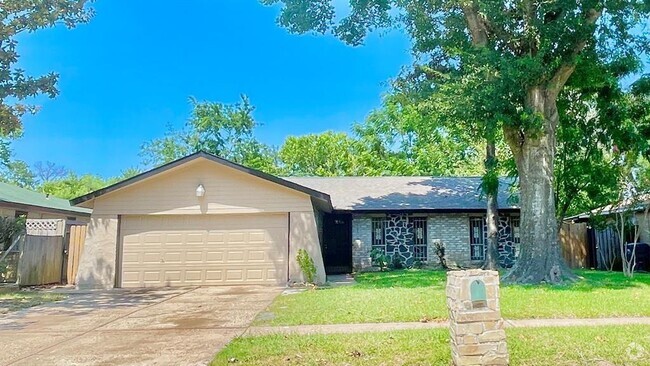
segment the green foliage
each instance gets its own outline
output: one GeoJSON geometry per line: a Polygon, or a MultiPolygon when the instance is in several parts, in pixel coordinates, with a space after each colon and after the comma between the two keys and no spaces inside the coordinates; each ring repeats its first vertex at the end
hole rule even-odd
{"type": "Polygon", "coordinates": [[[391,258],[389,266],[391,270],[398,270],[405,269],[406,267],[403,261],[401,256],[398,254],[394,254],[391,258]]]}
{"type": "Polygon", "coordinates": [[[361,146],[355,140],[344,133],[328,131],[320,134],[310,134],[302,136],[291,136],[287,138],[279,151],[279,156],[287,174],[297,176],[342,176],[363,175],[364,171],[357,158],[361,146]]]}
{"type": "Polygon", "coordinates": [[[297,256],[297,261],[305,278],[307,284],[314,284],[314,280],[316,276],[316,268],[313,260],[306,250],[299,248],[297,256]]]}
{"type": "MultiPolygon", "coordinates": [[[[390,27],[403,29],[411,38],[415,65],[404,70],[393,82],[392,94],[400,103],[428,120],[432,130],[443,127],[455,135],[460,131],[485,142],[490,149],[502,140],[508,143],[517,168],[521,184],[543,186],[554,182],[554,154],[557,149],[555,133],[559,127],[558,97],[568,92],[566,86],[572,75],[576,76],[573,90],[582,93],[598,86],[599,81],[589,77],[599,68],[611,65],[613,78],[617,80],[639,69],[641,55],[650,49],[650,34],[644,30],[650,15],[650,8],[645,1],[513,1],[507,2],[434,0],[428,1],[375,0],[350,2],[346,14],[336,14],[333,0],[312,2],[303,0],[266,0],[266,4],[282,3],[278,23],[295,33],[330,32],[349,45],[360,45],[369,32],[390,27]]],[[[521,199],[523,209],[522,226],[527,228],[523,238],[534,250],[523,250],[520,265],[514,267],[509,279],[524,278],[530,282],[540,282],[552,263],[561,263],[558,251],[548,250],[557,240],[556,231],[547,227],[557,213],[553,201],[539,207],[535,214],[527,212],[541,190],[523,185],[521,199]]],[[[488,197],[494,197],[499,159],[488,155],[483,188],[488,197]]],[[[607,118],[607,107],[600,105],[598,123],[607,118]]],[[[570,167],[567,172],[582,173],[570,167]]]]}
{"type": "MultiPolygon", "coordinates": [[[[317,291],[310,291],[290,296],[280,296],[269,306],[269,311],[274,313],[275,317],[257,321],[257,325],[289,325],[388,322],[416,322],[422,319],[446,319],[448,315],[445,292],[447,272],[426,270],[400,270],[396,271],[359,273],[355,275],[356,284],[317,291]]],[[[650,274],[637,274],[634,279],[626,278],[621,272],[587,271],[578,271],[579,279],[574,283],[560,286],[546,285],[533,286],[527,285],[502,285],[500,289],[500,302],[503,317],[509,319],[552,318],[594,318],[640,316],[650,316],[650,297],[646,295],[650,289],[650,274]]]]}
{"type": "Polygon", "coordinates": [[[153,167],[165,164],[183,157],[190,154],[190,148],[185,142],[183,132],[174,130],[172,126],[168,125],[163,137],[144,143],[141,148],[140,155],[141,156],[143,165],[153,167]]]}
{"type": "Polygon", "coordinates": [[[106,180],[98,176],[88,174],[79,176],[74,173],[70,173],[67,177],[58,180],[45,182],[41,187],[41,190],[45,193],[59,198],[70,199],[78,197],[102,188],[117,180],[106,180]]]}
{"type": "MultiPolygon", "coordinates": [[[[353,366],[378,365],[453,365],[449,344],[449,331],[445,329],[418,329],[408,330],[358,333],[350,334],[276,334],[253,337],[238,337],[216,355],[210,366],[221,366],[233,364],[255,366],[277,365],[289,363],[304,365],[316,365],[320,364],[353,366]]],[[[646,335],[650,332],[650,325],[635,324],[631,325],[518,328],[510,328],[506,330],[511,365],[555,366],[560,365],[614,365],[647,366],[647,350],[650,344],[646,335]]]]}
{"type": "Polygon", "coordinates": [[[22,310],[27,308],[44,304],[50,302],[66,299],[69,295],[42,291],[44,290],[38,289],[36,290],[16,289],[9,288],[7,289],[0,290],[0,302],[2,305],[2,309],[0,313],[4,313],[22,310]]]}
{"type": "Polygon", "coordinates": [[[386,271],[390,269],[391,258],[382,251],[378,249],[371,249],[370,256],[372,265],[377,267],[381,271],[386,271]]]}
{"type": "Polygon", "coordinates": [[[11,141],[21,136],[21,132],[12,132],[6,136],[0,135],[0,181],[10,184],[25,188],[34,188],[36,185],[36,177],[28,166],[28,164],[23,161],[14,159],[11,147],[11,141]]]}
{"type": "Polygon", "coordinates": [[[404,95],[395,93],[386,97],[381,108],[373,111],[363,123],[354,125],[354,131],[360,141],[361,145],[365,147],[364,154],[359,158],[373,175],[428,175],[441,176],[478,175],[482,173],[482,153],[485,144],[479,139],[475,138],[465,130],[458,129],[456,125],[446,125],[436,122],[436,116],[423,113],[419,105],[415,104],[404,95]]]}
{"type": "Polygon", "coordinates": [[[119,181],[131,178],[142,173],[142,170],[138,168],[132,167],[124,170],[120,173],[121,174],[113,179],[114,183],[115,183],[119,181]]]}
{"type": "Polygon", "coordinates": [[[37,185],[35,176],[29,167],[28,164],[20,160],[13,160],[8,163],[0,167],[0,181],[10,184],[29,189],[34,189],[37,185]]]}
{"type": "MultiPolygon", "coordinates": [[[[384,105],[380,109],[373,111],[365,121],[354,125],[352,135],[328,131],[323,133],[288,137],[279,152],[280,162],[288,175],[323,176],[382,176],[389,175],[442,176],[479,175],[483,171],[482,152],[484,144],[465,133],[453,133],[445,127],[432,127],[428,118],[420,115],[409,105],[405,105],[391,98],[386,98],[384,105]]],[[[507,151],[502,145],[501,152],[507,151]]]]}
{"type": "Polygon", "coordinates": [[[242,96],[239,102],[231,104],[212,102],[200,102],[193,98],[190,101],[193,109],[189,120],[183,130],[175,130],[170,127],[162,138],[152,140],[143,145],[140,153],[145,166],[159,166],[198,151],[204,151],[241,164],[270,173],[278,173],[277,154],[275,149],[256,140],[254,136],[254,129],[260,125],[253,118],[254,108],[246,96],[242,96]]]}
{"type": "Polygon", "coordinates": [[[0,251],[5,251],[11,246],[13,238],[20,233],[24,232],[25,228],[25,218],[19,217],[20,218],[4,217],[0,216],[0,251]]]}
{"type": "Polygon", "coordinates": [[[26,113],[36,113],[36,107],[24,103],[25,99],[39,95],[44,94],[51,98],[55,97],[58,93],[56,86],[58,75],[51,73],[38,77],[33,77],[26,74],[24,70],[18,67],[19,57],[17,50],[17,38],[20,33],[33,32],[39,29],[48,28],[61,23],[72,29],[76,24],[86,22],[92,17],[92,11],[86,7],[87,0],[4,0],[1,5],[0,14],[0,137],[21,130],[21,117],[26,113]]]}
{"type": "Polygon", "coordinates": [[[446,252],[445,247],[442,241],[436,241],[434,244],[434,248],[436,256],[439,258],[439,263],[442,269],[448,269],[448,266],[446,262],[446,252]]]}

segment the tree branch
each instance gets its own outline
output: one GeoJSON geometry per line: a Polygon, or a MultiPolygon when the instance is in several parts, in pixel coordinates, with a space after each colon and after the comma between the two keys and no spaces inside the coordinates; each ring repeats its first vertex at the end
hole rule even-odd
{"type": "MultiPolygon", "coordinates": [[[[576,58],[582,51],[586,45],[589,37],[585,36],[577,40],[571,49],[571,51],[568,57],[556,71],[548,84],[548,90],[556,96],[557,96],[575,69],[576,65],[576,58]]],[[[587,11],[585,22],[585,26],[590,26],[594,25],[601,15],[602,11],[592,8],[587,11]]]]}
{"type": "Polygon", "coordinates": [[[468,28],[470,32],[474,46],[481,47],[485,47],[488,42],[488,30],[484,18],[479,13],[478,6],[476,2],[472,0],[464,1],[461,5],[462,10],[466,19],[468,28]]]}

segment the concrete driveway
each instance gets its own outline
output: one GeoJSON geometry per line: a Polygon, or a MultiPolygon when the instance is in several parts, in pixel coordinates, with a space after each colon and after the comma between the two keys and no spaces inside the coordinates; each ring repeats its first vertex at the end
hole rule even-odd
{"type": "Polygon", "coordinates": [[[270,287],[239,286],[235,287],[206,287],[129,290],[117,290],[73,295],[66,300],[0,316],[0,338],[4,344],[0,357],[0,365],[203,365],[209,362],[214,354],[235,337],[243,333],[258,313],[266,308],[283,289],[270,287]]]}

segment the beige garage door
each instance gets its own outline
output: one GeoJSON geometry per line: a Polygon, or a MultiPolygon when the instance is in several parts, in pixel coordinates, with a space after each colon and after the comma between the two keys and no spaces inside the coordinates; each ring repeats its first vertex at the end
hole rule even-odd
{"type": "Polygon", "coordinates": [[[254,214],[247,215],[123,216],[120,227],[122,239],[122,259],[121,282],[123,287],[248,284],[286,284],[287,274],[287,239],[288,231],[286,214],[254,214]]]}

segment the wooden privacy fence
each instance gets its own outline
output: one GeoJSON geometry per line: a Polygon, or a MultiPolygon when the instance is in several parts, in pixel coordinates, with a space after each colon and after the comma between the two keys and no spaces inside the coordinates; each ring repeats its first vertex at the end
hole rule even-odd
{"type": "Polygon", "coordinates": [[[20,254],[18,260],[16,282],[22,286],[41,285],[59,283],[67,283],[74,284],[79,264],[79,259],[84,246],[87,223],[59,219],[28,219],[26,223],[26,237],[20,248],[20,254]]]}
{"type": "Polygon", "coordinates": [[[560,232],[560,240],[564,259],[571,268],[585,268],[589,266],[588,261],[589,242],[588,241],[588,228],[586,223],[563,223],[560,232]]]}
{"type": "Polygon", "coordinates": [[[67,255],[65,259],[65,279],[68,284],[76,284],[76,277],[79,265],[79,260],[84,247],[87,225],[85,224],[71,224],[67,226],[66,239],[66,251],[67,255]]]}
{"type": "Polygon", "coordinates": [[[62,278],[63,252],[63,241],[65,226],[65,220],[59,219],[55,220],[41,219],[43,220],[32,219],[27,221],[26,226],[26,235],[25,240],[22,246],[18,267],[17,283],[22,286],[39,285],[56,283],[60,283],[62,278]]]}

